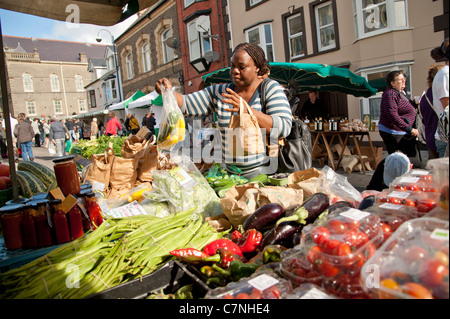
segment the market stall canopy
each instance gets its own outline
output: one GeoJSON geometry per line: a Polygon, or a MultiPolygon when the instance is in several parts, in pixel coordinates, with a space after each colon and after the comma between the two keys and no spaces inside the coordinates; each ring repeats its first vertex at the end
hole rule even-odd
{"type": "MultiPolygon", "coordinates": [[[[369,97],[376,94],[377,90],[368,84],[365,78],[357,75],[348,69],[321,64],[297,63],[270,62],[270,73],[269,77],[288,87],[295,95],[309,90],[314,90],[326,92],[334,91],[338,91],[358,97],[369,97]]],[[[211,73],[204,76],[202,78],[206,86],[221,83],[230,83],[232,80],[229,67],[211,73]]]]}
{"type": "Polygon", "coordinates": [[[0,8],[4,9],[43,17],[63,21],[107,26],[111,26],[120,22],[126,19],[132,15],[155,4],[161,0],[32,0],[0,0],[0,8]]]}
{"type": "Polygon", "coordinates": [[[92,112],[83,113],[76,115],[70,116],[70,118],[80,118],[93,117],[99,115],[105,115],[109,114],[110,111],[107,109],[100,109],[102,110],[90,111],[92,112]]]}
{"type": "Polygon", "coordinates": [[[117,110],[123,110],[127,108],[129,103],[137,100],[146,95],[141,91],[139,90],[127,99],[123,101],[112,105],[108,107],[109,112],[110,111],[117,110]]]}
{"type": "Polygon", "coordinates": [[[155,91],[152,92],[134,101],[129,103],[128,106],[129,109],[141,107],[147,107],[153,105],[161,106],[163,105],[162,96],[160,95],[155,91]]]}

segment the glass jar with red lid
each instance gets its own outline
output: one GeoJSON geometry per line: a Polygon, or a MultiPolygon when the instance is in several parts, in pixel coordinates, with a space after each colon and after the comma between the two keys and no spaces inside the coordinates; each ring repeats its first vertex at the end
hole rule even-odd
{"type": "Polygon", "coordinates": [[[70,232],[71,240],[74,240],[80,237],[84,234],[83,220],[82,216],[83,214],[77,202],[68,212],[67,215],[69,227],[70,232]]]}
{"type": "Polygon", "coordinates": [[[37,209],[37,203],[34,201],[29,201],[24,205],[23,210],[23,216],[21,225],[22,229],[23,248],[30,249],[37,248],[38,246],[37,230],[35,218],[38,214],[37,209]]]}
{"type": "Polygon", "coordinates": [[[54,164],[54,169],[58,186],[61,190],[65,197],[70,194],[75,195],[79,193],[81,188],[80,179],[74,159],[75,155],[70,155],[57,158],[53,160],[54,164]]]}
{"type": "Polygon", "coordinates": [[[7,205],[0,208],[0,212],[1,216],[2,230],[5,243],[5,247],[10,250],[14,250],[19,249],[23,247],[22,233],[21,226],[23,215],[23,204],[10,204],[12,205],[7,205]]]}
{"type": "Polygon", "coordinates": [[[51,221],[51,215],[48,208],[48,204],[49,200],[47,199],[41,199],[33,201],[37,204],[37,210],[35,218],[36,230],[37,228],[38,247],[45,247],[53,245],[54,241],[52,231],[53,224],[51,221]]]}
{"type": "Polygon", "coordinates": [[[55,199],[50,201],[50,203],[53,212],[52,217],[55,231],[56,239],[57,244],[62,244],[70,241],[70,234],[69,227],[66,215],[63,210],[62,205],[62,199],[55,199]]]}

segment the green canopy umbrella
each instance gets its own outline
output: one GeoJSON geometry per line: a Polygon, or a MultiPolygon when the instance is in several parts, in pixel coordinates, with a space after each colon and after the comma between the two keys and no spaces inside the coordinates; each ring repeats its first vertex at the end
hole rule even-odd
{"type": "MultiPolygon", "coordinates": [[[[297,63],[270,62],[270,73],[269,77],[286,86],[295,94],[310,90],[316,90],[325,92],[334,91],[338,91],[358,97],[369,97],[376,94],[377,90],[369,85],[365,78],[355,74],[348,69],[321,64],[297,63]]],[[[229,67],[211,73],[204,76],[202,78],[206,86],[214,84],[232,82],[229,67]]]]}

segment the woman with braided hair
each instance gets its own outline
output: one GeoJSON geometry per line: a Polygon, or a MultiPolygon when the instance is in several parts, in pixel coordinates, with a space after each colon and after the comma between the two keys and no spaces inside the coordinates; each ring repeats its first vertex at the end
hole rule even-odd
{"type": "MultiPolygon", "coordinates": [[[[212,85],[200,91],[185,95],[175,93],[178,104],[185,116],[192,116],[199,117],[216,112],[218,119],[218,127],[220,131],[222,140],[222,157],[228,168],[233,165],[241,169],[243,176],[249,178],[259,174],[262,165],[267,161],[265,152],[256,155],[234,156],[228,152],[228,143],[226,137],[226,133],[232,114],[239,112],[240,98],[249,105],[258,122],[259,126],[272,136],[283,138],[289,135],[292,125],[292,116],[290,106],[282,87],[279,83],[273,80],[267,80],[267,85],[264,86],[264,110],[261,104],[261,83],[268,77],[270,70],[264,51],[257,44],[242,43],[237,46],[232,55],[230,72],[233,82],[229,84],[212,85]]],[[[164,78],[157,82],[155,89],[161,95],[161,86],[172,87],[172,83],[168,79],[164,78]]]]}

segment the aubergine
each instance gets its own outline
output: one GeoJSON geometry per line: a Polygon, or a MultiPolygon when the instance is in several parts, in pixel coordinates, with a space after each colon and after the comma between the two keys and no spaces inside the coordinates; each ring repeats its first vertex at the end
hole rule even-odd
{"type": "Polygon", "coordinates": [[[304,226],[294,221],[286,221],[288,222],[283,222],[272,228],[263,238],[260,244],[261,251],[265,246],[270,245],[282,245],[288,248],[292,248],[292,236],[300,231],[304,226]]]}
{"type": "Polygon", "coordinates": [[[308,224],[313,223],[320,214],[331,205],[329,203],[329,196],[323,193],[315,193],[307,200],[303,204],[299,205],[295,205],[288,208],[286,212],[286,217],[281,218],[277,221],[276,226],[284,222],[293,221],[304,225],[308,224]]]}
{"type": "Polygon", "coordinates": [[[333,204],[328,207],[328,214],[330,214],[337,211],[345,211],[350,208],[355,208],[353,204],[347,201],[339,201],[333,204]]]}
{"type": "Polygon", "coordinates": [[[261,232],[271,228],[276,222],[280,218],[285,217],[285,209],[280,205],[276,203],[271,203],[260,207],[253,213],[247,218],[243,224],[243,230],[246,231],[250,229],[255,229],[261,232]]]}
{"type": "Polygon", "coordinates": [[[374,205],[375,203],[376,196],[374,195],[370,195],[366,197],[360,202],[360,203],[358,207],[359,210],[363,210],[368,208],[374,205]]]}

